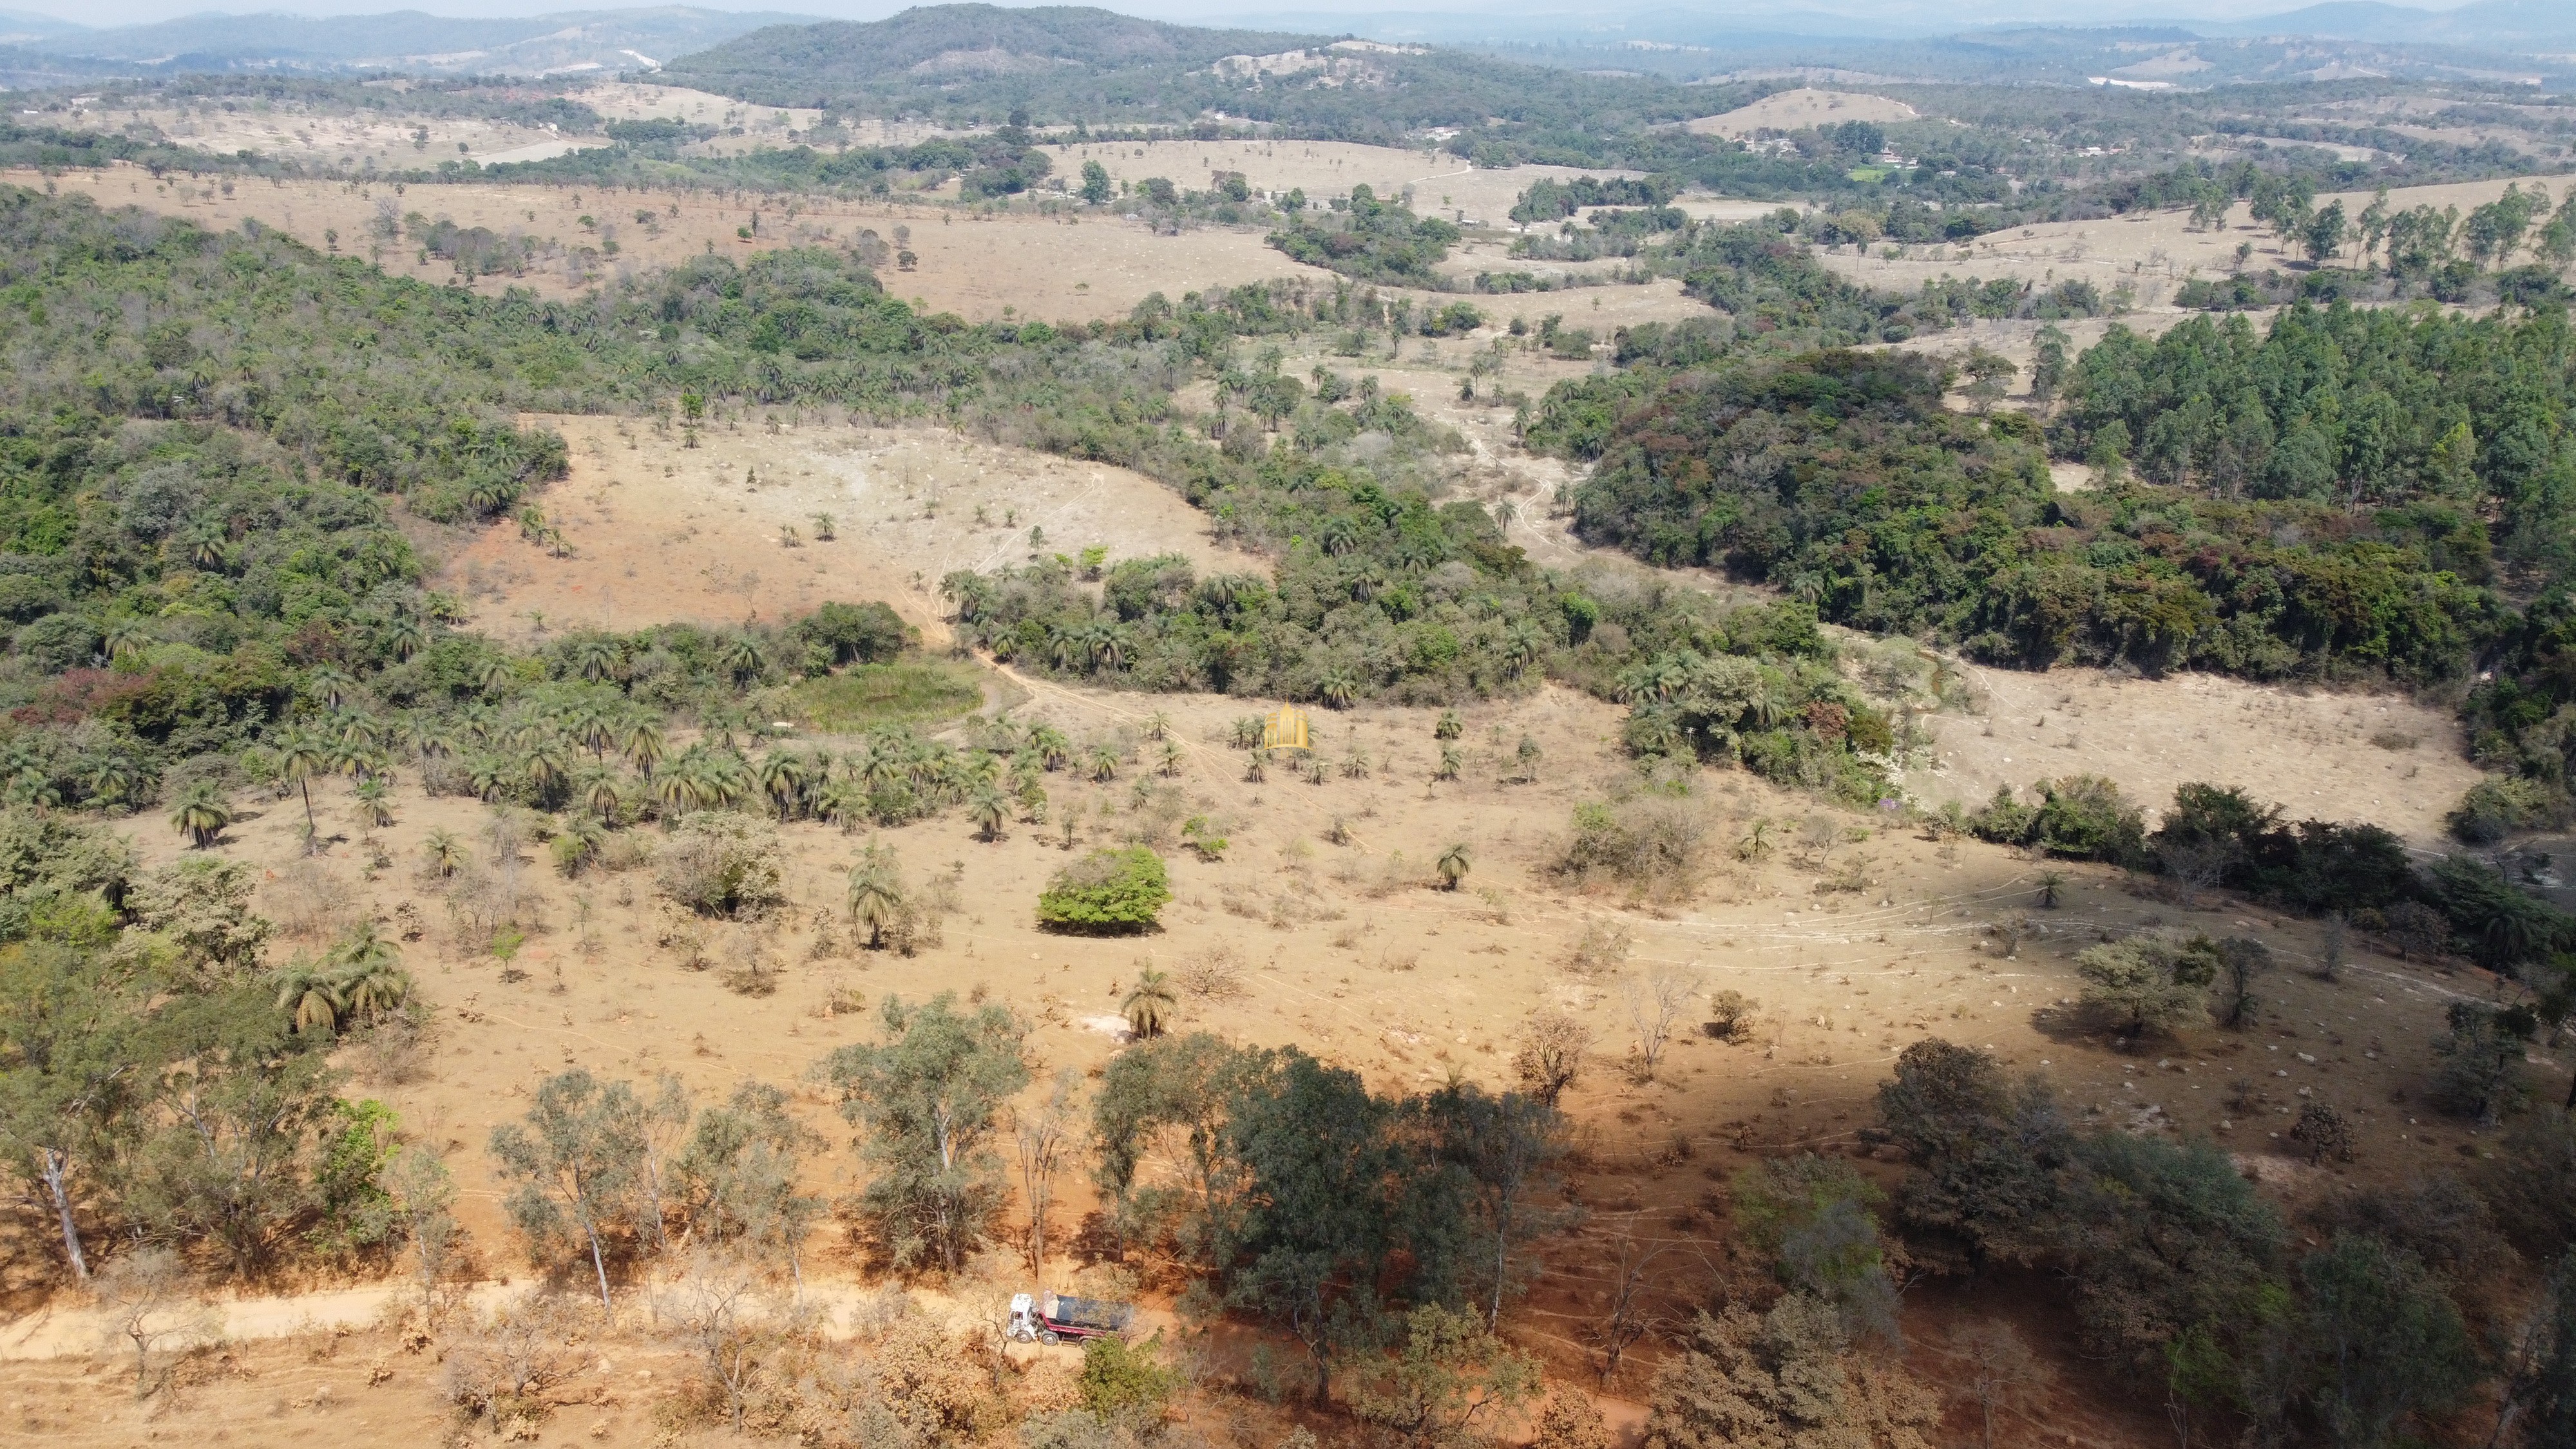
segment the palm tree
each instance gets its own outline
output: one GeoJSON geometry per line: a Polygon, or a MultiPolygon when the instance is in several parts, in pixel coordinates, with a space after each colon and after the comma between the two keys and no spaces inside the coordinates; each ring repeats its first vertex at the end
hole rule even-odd
{"type": "Polygon", "coordinates": [[[608,710],[594,703],[581,703],[567,711],[562,722],[566,732],[579,746],[593,749],[595,761],[604,761],[605,750],[616,740],[616,725],[608,710]]]}
{"type": "Polygon", "coordinates": [[[299,961],[278,972],[275,979],[279,987],[275,1008],[292,1012],[293,1028],[297,1033],[318,1032],[327,1035],[336,1031],[344,1004],[334,974],[307,962],[299,961]]]}
{"type": "Polygon", "coordinates": [[[1455,746],[1444,744],[1441,749],[1438,763],[1433,778],[1439,781],[1454,781],[1458,778],[1463,762],[1462,752],[1455,746]]]}
{"type": "Polygon", "coordinates": [[[1155,711],[1148,719],[1146,729],[1147,737],[1152,740],[1159,741],[1165,740],[1170,730],[1171,718],[1167,711],[1155,711]]]}
{"type": "Polygon", "coordinates": [[[468,855],[452,832],[444,829],[432,830],[422,847],[433,869],[442,877],[451,877],[468,861],[468,855]]]}
{"type": "Polygon", "coordinates": [[[1088,773],[1095,782],[1107,782],[1115,778],[1119,761],[1117,752],[1106,744],[1092,746],[1087,756],[1088,773]]]}
{"type": "Polygon", "coordinates": [[[120,756],[109,756],[102,760],[89,771],[84,782],[96,802],[104,808],[122,805],[130,801],[136,788],[141,782],[141,775],[132,762],[120,756]]]}
{"type": "Polygon", "coordinates": [[[1347,669],[1336,668],[1326,673],[1319,682],[1318,691],[1323,702],[1335,709],[1346,709],[1354,702],[1359,691],[1358,682],[1347,669]]]}
{"type": "Polygon", "coordinates": [[[1160,773],[1166,777],[1178,776],[1184,757],[1184,753],[1178,741],[1164,740],[1160,754],[1160,773]]]}
{"type": "Polygon", "coordinates": [[[1271,758],[1271,751],[1266,747],[1256,747],[1249,752],[1244,778],[1247,783],[1260,784],[1266,780],[1266,770],[1271,758]]]}
{"type": "Polygon", "coordinates": [[[571,654],[571,662],[575,671],[585,680],[596,683],[605,681],[616,674],[620,661],[617,647],[605,638],[591,637],[574,644],[571,654]]]}
{"type": "Polygon", "coordinates": [[[1071,746],[1066,736],[1052,726],[1042,723],[1032,728],[1027,739],[1028,746],[1038,757],[1043,768],[1050,771],[1062,768],[1070,758],[1071,746]]]}
{"type": "Polygon", "coordinates": [[[111,659],[122,659],[146,650],[154,642],[145,621],[129,616],[112,621],[104,633],[104,644],[111,659]]]}
{"type": "Polygon", "coordinates": [[[233,819],[231,813],[212,781],[201,781],[182,796],[171,818],[172,828],[189,836],[197,850],[210,848],[233,819]]]}
{"type": "Polygon", "coordinates": [[[1164,972],[1148,969],[1140,972],[1137,982],[1122,1001],[1122,1012],[1134,1036],[1147,1040],[1162,1034],[1177,1011],[1177,999],[1164,972]]]}
{"type": "Polygon", "coordinates": [[[307,730],[295,729],[287,732],[278,746],[280,775],[299,787],[307,814],[308,835],[315,830],[309,783],[311,776],[331,769],[332,753],[326,744],[307,730]]]}
{"type": "Polygon", "coordinates": [[[765,755],[759,763],[757,777],[761,787],[776,807],[781,820],[786,821],[799,811],[809,782],[808,766],[804,760],[783,750],[775,750],[765,755]]]}
{"type": "Polygon", "coordinates": [[[838,825],[847,833],[854,830],[858,821],[866,815],[869,797],[867,788],[861,780],[848,774],[838,774],[831,778],[819,792],[818,801],[819,809],[824,818],[838,825]]]}
{"type": "Polygon", "coordinates": [[[626,725],[619,747],[629,763],[649,778],[667,755],[667,746],[659,724],[647,717],[638,717],[626,725]]]}
{"type": "Polygon", "coordinates": [[[685,756],[652,777],[650,783],[652,796],[667,816],[674,816],[699,807],[706,802],[698,768],[699,761],[693,756],[685,756]]]}
{"type": "Polygon", "coordinates": [[[738,682],[763,672],[768,661],[766,651],[757,638],[746,633],[734,637],[722,650],[721,659],[727,669],[738,682]]]}
{"type": "Polygon", "coordinates": [[[363,825],[370,829],[380,828],[391,824],[395,821],[388,805],[388,787],[382,775],[373,775],[361,782],[353,792],[359,806],[359,816],[363,825]]]}
{"type": "Polygon", "coordinates": [[[616,812],[623,801],[623,794],[617,777],[607,769],[595,767],[583,773],[573,792],[585,808],[597,812],[603,826],[613,824],[616,812]]]}
{"type": "Polygon", "coordinates": [[[544,735],[530,744],[522,758],[521,767],[540,798],[549,798],[569,775],[569,765],[561,741],[550,735],[544,735]]]}
{"type": "Polygon", "coordinates": [[[991,783],[977,785],[966,803],[970,817],[978,827],[980,836],[986,843],[1000,840],[1002,826],[1008,814],[1008,801],[1001,791],[991,783]]]}
{"type": "Polygon", "coordinates": [[[2046,909],[2058,908],[2067,879],[2065,873],[2051,870],[2042,872],[2039,878],[2039,904],[2046,909]]]}
{"type": "Polygon", "coordinates": [[[1441,854],[1434,867],[1446,890],[1455,891],[1471,870],[1471,859],[1467,844],[1455,842],[1441,854]]]}
{"type": "Polygon", "coordinates": [[[351,675],[336,666],[327,664],[315,668],[308,678],[308,689],[331,710],[339,710],[355,692],[357,683],[351,675]]]}
{"type": "Polygon", "coordinates": [[[397,618],[390,623],[385,632],[385,641],[398,660],[408,661],[427,646],[428,636],[420,621],[406,616],[397,618]]]}
{"type": "Polygon", "coordinates": [[[868,949],[881,949],[885,929],[899,922],[903,899],[896,859],[890,849],[871,842],[862,861],[851,870],[848,901],[853,923],[869,930],[868,949]]]}
{"type": "Polygon", "coordinates": [[[475,682],[481,691],[488,694],[498,694],[504,692],[515,677],[515,670],[507,657],[496,654],[483,661],[475,676],[475,682]]]}
{"type": "Polygon", "coordinates": [[[1435,723],[1434,735],[1436,740],[1448,741],[1460,738],[1463,733],[1463,720],[1458,711],[1453,708],[1442,710],[1435,723]]]}
{"type": "Polygon", "coordinates": [[[335,982],[349,1019],[371,1023],[399,1008],[407,999],[412,988],[411,978],[389,959],[344,967],[335,982]]]}
{"type": "Polygon", "coordinates": [[[216,571],[225,564],[224,535],[218,530],[209,528],[198,531],[190,539],[188,545],[188,557],[193,566],[203,571],[216,571]]]}
{"type": "Polygon", "coordinates": [[[414,714],[404,722],[400,736],[405,747],[417,758],[423,759],[450,754],[454,748],[454,741],[431,720],[414,714]]]}

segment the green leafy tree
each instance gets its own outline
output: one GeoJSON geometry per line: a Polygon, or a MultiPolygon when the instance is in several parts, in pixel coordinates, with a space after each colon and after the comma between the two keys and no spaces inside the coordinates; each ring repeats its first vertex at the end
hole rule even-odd
{"type": "Polygon", "coordinates": [[[591,1261],[604,1310],[613,1309],[606,1266],[606,1238],[630,1215],[629,1198],[640,1171],[643,1146],[634,1128],[633,1089],[624,1082],[603,1084],[577,1067],[544,1080],[522,1122],[501,1124],[491,1135],[488,1149],[500,1179],[514,1184],[504,1206],[534,1258],[550,1258],[567,1242],[591,1261]]]}
{"type": "Polygon", "coordinates": [[[1353,1388],[1352,1417],[1403,1442],[1441,1445],[1486,1442],[1518,1425],[1541,1388],[1541,1370],[1536,1356],[1514,1349],[1475,1314],[1429,1303],[1416,1306],[1402,1321],[1403,1336],[1395,1354],[1372,1363],[1353,1388]]]}
{"type": "Polygon", "coordinates": [[[1005,1190],[1004,1172],[991,1142],[1008,1099],[1030,1080],[1022,1049],[1026,1026],[998,1003],[960,1012],[952,995],[943,994],[915,1007],[889,995],[881,1010],[884,1040],[839,1048],[822,1062],[817,1073],[838,1092],[844,1120],[866,1129],[859,1150],[879,1171],[859,1197],[858,1208],[880,1250],[900,1268],[934,1264],[954,1274],[983,1241],[1005,1190]]]}
{"type": "Polygon", "coordinates": [[[1774,1271],[1788,1289],[1833,1304],[1854,1336],[1873,1335],[1894,1342],[1896,1293],[1874,1212],[1884,1196],[1846,1162],[1809,1153],[1771,1160],[1737,1171],[1733,1186],[1738,1218],[1749,1244],[1772,1259],[1774,1271]]]}
{"type": "Polygon", "coordinates": [[[334,1075],[320,1052],[309,1049],[264,989],[245,987],[210,996],[177,998],[157,1009],[138,1041],[137,1072],[149,1101],[136,1114],[147,1130],[126,1161],[124,1208],[169,1240],[200,1242],[236,1279],[253,1279],[268,1268],[315,1205],[314,1169],[323,1136],[335,1119],[334,1075]]]}
{"type": "Polygon", "coordinates": [[[823,1146],[822,1138],[786,1112],[787,1093],[769,1084],[749,1080],[737,1086],[723,1105],[700,1112],[674,1168],[693,1235],[717,1247],[735,1243],[784,1258],[801,1284],[801,1245],[824,1206],[821,1197],[797,1191],[797,1182],[804,1157],[823,1146]]]}
{"type": "Polygon", "coordinates": [[[2145,936],[2091,947],[2076,956],[2076,971],[2086,984],[2079,1000],[2083,1008],[2108,1023],[2124,1040],[2165,1033],[2206,1020],[2206,992],[2219,967],[2217,949],[2202,936],[2180,942],[2157,936],[2145,936]]]}
{"type": "Polygon", "coordinates": [[[84,954],[56,943],[38,942],[0,953],[0,1149],[10,1170],[47,1209],[67,1268],[75,1279],[87,1282],[91,1269],[80,1221],[84,1205],[101,1200],[113,1154],[130,1141],[135,1126],[128,1109],[142,1090],[135,1038],[141,1012],[84,954]]]}
{"type": "Polygon", "coordinates": [[[1397,1107],[1370,1095],[1355,1073],[1323,1065],[1292,1049],[1277,1053],[1263,1077],[1239,1081],[1225,1124],[1225,1149],[1245,1184],[1233,1212],[1210,1228],[1225,1301],[1258,1314],[1292,1333],[1309,1354],[1317,1404],[1328,1401],[1335,1361],[1353,1349],[1379,1341],[1389,1299],[1413,1295],[1437,1302],[1455,1281],[1463,1175],[1417,1159],[1400,1133],[1397,1107]]]}
{"type": "Polygon", "coordinates": [[[1563,1180],[1559,1167],[1570,1150],[1567,1122],[1554,1107],[1522,1093],[1488,1094],[1471,1083],[1443,1087],[1422,1104],[1442,1160],[1463,1170],[1470,1191],[1477,1245],[1469,1257],[1466,1277],[1478,1288],[1488,1329],[1497,1329],[1506,1298],[1525,1289],[1530,1266],[1522,1256],[1529,1242],[1570,1225],[1580,1212],[1561,1199],[1563,1180]]]}
{"type": "Polygon", "coordinates": [[[2373,1449],[2423,1441],[2410,1430],[2437,1424],[2466,1399],[2485,1375],[2477,1349],[2453,1304],[2418,1260],[2372,1236],[2339,1233],[2327,1246],[2302,1258],[2297,1271],[2304,1303],[2296,1336],[2313,1378],[2312,1408],[2330,1443],[2341,1449],[2373,1449]]]}
{"type": "Polygon", "coordinates": [[[2035,1074],[2016,1083],[1989,1052],[1929,1038],[1909,1046],[1900,1054],[1894,1076],[1878,1093],[1881,1122],[1914,1169],[1897,1193],[1899,1217],[1917,1234],[1918,1251],[1942,1241],[1959,1244],[1970,1262],[2032,1263],[2055,1245],[2062,1198],[2061,1176],[2071,1160],[2075,1136],[2045,1079],[2035,1074]]]}
{"type": "Polygon", "coordinates": [[[1105,932],[1135,931],[1155,925],[1161,908],[1171,897],[1164,860],[1148,847],[1142,845],[1097,851],[1055,873],[1040,896],[1037,914],[1042,925],[1061,930],[1105,932]]]}

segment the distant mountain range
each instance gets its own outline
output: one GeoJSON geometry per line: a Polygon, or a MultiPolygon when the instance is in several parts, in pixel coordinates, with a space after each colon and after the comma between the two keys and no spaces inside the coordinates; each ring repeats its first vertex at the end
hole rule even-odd
{"type": "Polygon", "coordinates": [[[2309,36],[2359,42],[2436,45],[2509,54],[2548,53],[2576,49],[2576,4],[2568,0],[2483,0],[2450,10],[2417,9],[2365,0],[2338,0],[2252,18],[2166,13],[2144,7],[2127,15],[2078,3],[2053,14],[2039,14],[2028,4],[1925,4],[1910,0],[1863,3],[1828,10],[1810,4],[1570,9],[1505,5],[1396,11],[1285,10],[1241,16],[1238,23],[1251,26],[1431,43],[1616,44],[1629,42],[1728,46],[1790,39],[1871,41],[1940,37],[1971,39],[1986,31],[2075,30],[2150,27],[2180,29],[2201,37],[2309,36]]]}
{"type": "Polygon", "coordinates": [[[640,9],[568,12],[507,19],[446,18],[417,11],[338,17],[202,14],[146,25],[94,30],[19,12],[0,12],[0,70],[12,85],[27,86],[106,75],[162,75],[214,71],[328,72],[378,69],[412,73],[527,75],[604,70],[643,70],[765,27],[807,21],[803,15],[666,6],[640,9]]]}
{"type": "Polygon", "coordinates": [[[2121,68],[2124,50],[2147,40],[2205,44],[2191,85],[2368,73],[2398,75],[2544,73],[2553,86],[2576,67],[2576,0],[2485,0],[2438,12],[2365,0],[2338,0],[2251,19],[2168,18],[2086,25],[2079,12],[2052,24],[2005,18],[2026,11],[2025,0],[1935,4],[1925,0],[1856,0],[1833,10],[1802,0],[1766,6],[1568,10],[1499,3],[1468,10],[1286,11],[1243,17],[1240,28],[1212,29],[1077,7],[930,6],[864,24],[682,6],[567,12],[507,19],[441,17],[418,11],[361,16],[199,14],[151,24],[98,29],[34,13],[0,10],[0,84],[22,88],[210,71],[534,75],[669,69],[705,86],[818,84],[834,94],[932,92],[1018,70],[1153,75],[1165,84],[1222,56],[1281,53],[1333,36],[1462,47],[1563,68],[1640,71],[1681,79],[1774,67],[1832,68],[1910,78],[2063,84],[2121,68]]]}

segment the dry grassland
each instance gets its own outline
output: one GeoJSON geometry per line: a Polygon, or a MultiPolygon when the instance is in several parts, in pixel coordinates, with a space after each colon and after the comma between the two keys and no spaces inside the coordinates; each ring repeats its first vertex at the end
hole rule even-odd
{"type": "Polygon", "coordinates": [[[1735,110],[1690,121],[1687,128],[1697,134],[1746,138],[1762,130],[1787,131],[1851,121],[1895,122],[1920,120],[1920,113],[1906,103],[1878,95],[1804,87],[1772,94],[1735,110]]]}
{"type": "MultiPolygon", "coordinates": [[[[1328,284],[1331,274],[1291,262],[1249,229],[1196,228],[1175,236],[1152,236],[1142,225],[1116,219],[974,214],[928,205],[726,199],[707,192],[645,192],[474,182],[405,188],[323,182],[237,181],[229,196],[215,183],[155,182],[139,168],[121,166],[58,177],[59,188],[92,196],[105,206],[135,205],[224,230],[254,217],[314,246],[356,255],[369,255],[369,229],[381,206],[561,243],[577,251],[614,239],[618,253],[540,264],[521,276],[484,276],[471,285],[488,296],[518,286],[552,298],[576,295],[604,278],[670,265],[715,249],[742,259],[757,250],[798,244],[845,245],[866,228],[892,243],[896,226],[908,227],[919,270],[883,274],[887,291],[935,310],[988,321],[1006,314],[1076,322],[1123,315],[1152,291],[1176,297],[1187,291],[1290,275],[1328,284]],[[760,235],[748,244],[736,236],[758,209],[760,235]],[[582,215],[594,216],[596,231],[580,225],[582,215]]],[[[411,243],[395,243],[378,258],[389,271],[434,283],[451,283],[455,269],[435,256],[422,261],[411,243]]],[[[0,180],[42,188],[47,179],[31,171],[0,173],[0,180]]]]}
{"type": "Polygon", "coordinates": [[[934,591],[947,571],[1016,565],[1031,556],[1101,545],[1118,557],[1181,552],[1205,572],[1265,569],[1262,561],[1211,543],[1204,515],[1152,480],[1116,467],[973,443],[934,428],[858,428],[785,408],[739,412],[705,429],[695,450],[670,431],[624,418],[533,417],[572,444],[572,472],[542,499],[549,518],[566,533],[570,556],[558,559],[507,524],[479,533],[445,559],[437,585],[461,595],[471,611],[469,628],[524,643],[544,631],[588,626],[628,629],[674,620],[716,625],[795,616],[828,599],[883,598],[936,644],[948,638],[934,591]],[[835,539],[820,538],[819,515],[830,515],[835,539]]]}

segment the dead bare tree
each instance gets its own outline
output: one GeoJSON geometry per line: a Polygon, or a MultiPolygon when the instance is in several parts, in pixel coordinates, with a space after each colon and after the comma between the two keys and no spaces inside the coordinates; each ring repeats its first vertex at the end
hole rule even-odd
{"type": "Polygon", "coordinates": [[[1983,1449],[1993,1449],[1996,1417],[2023,1402],[2040,1377],[2040,1367],[2012,1329],[2001,1321],[1990,1320],[1972,1325],[1957,1337],[1958,1350],[1968,1364],[1965,1394],[1977,1403],[1981,1417],[1983,1449]]]}
{"type": "Polygon", "coordinates": [[[1052,1182],[1063,1163],[1076,1122],[1071,1100],[1076,1074],[1069,1068],[1059,1071],[1046,1106],[1023,1116],[1016,1131],[1018,1162],[1029,1214],[1024,1250],[1032,1274],[1043,1276],[1047,1221],[1052,1202],[1052,1182]]]}
{"type": "Polygon", "coordinates": [[[1623,994],[1636,1037],[1635,1077],[1641,1081],[1652,1080],[1671,1036],[1687,1008],[1692,994],[1692,981],[1680,972],[1654,971],[1641,978],[1631,978],[1623,984],[1623,994]]]}
{"type": "Polygon", "coordinates": [[[104,1321],[104,1336],[111,1345],[131,1345],[135,1358],[135,1397],[147,1397],[152,1387],[151,1368],[155,1349],[174,1340],[187,1341],[207,1336],[207,1314],[194,1309],[187,1271],[176,1253],[166,1247],[142,1248],[116,1258],[93,1279],[104,1321]]]}
{"type": "Polygon", "coordinates": [[[654,1314],[666,1333],[699,1358],[710,1387],[724,1397],[734,1431],[741,1433],[746,1402],[766,1369],[770,1353],[798,1331],[800,1321],[795,1310],[778,1301],[747,1262],[731,1255],[702,1250],[692,1255],[686,1269],[653,1299],[654,1314]]]}
{"type": "Polygon", "coordinates": [[[1562,1092],[1580,1076],[1583,1060],[1594,1040],[1590,1028],[1570,1013],[1554,1007],[1542,1007],[1533,1012],[1523,1025],[1513,1062],[1514,1073],[1531,1094],[1551,1107],[1556,1106],[1562,1092]]]}
{"type": "Polygon", "coordinates": [[[1600,1315],[1586,1330],[1596,1354],[1599,1383],[1606,1389],[1612,1384],[1626,1353],[1652,1329],[1653,1319],[1647,1308],[1654,1266],[1673,1252],[1672,1246],[1639,1239],[1630,1225],[1613,1238],[1612,1286],[1600,1315]]]}

